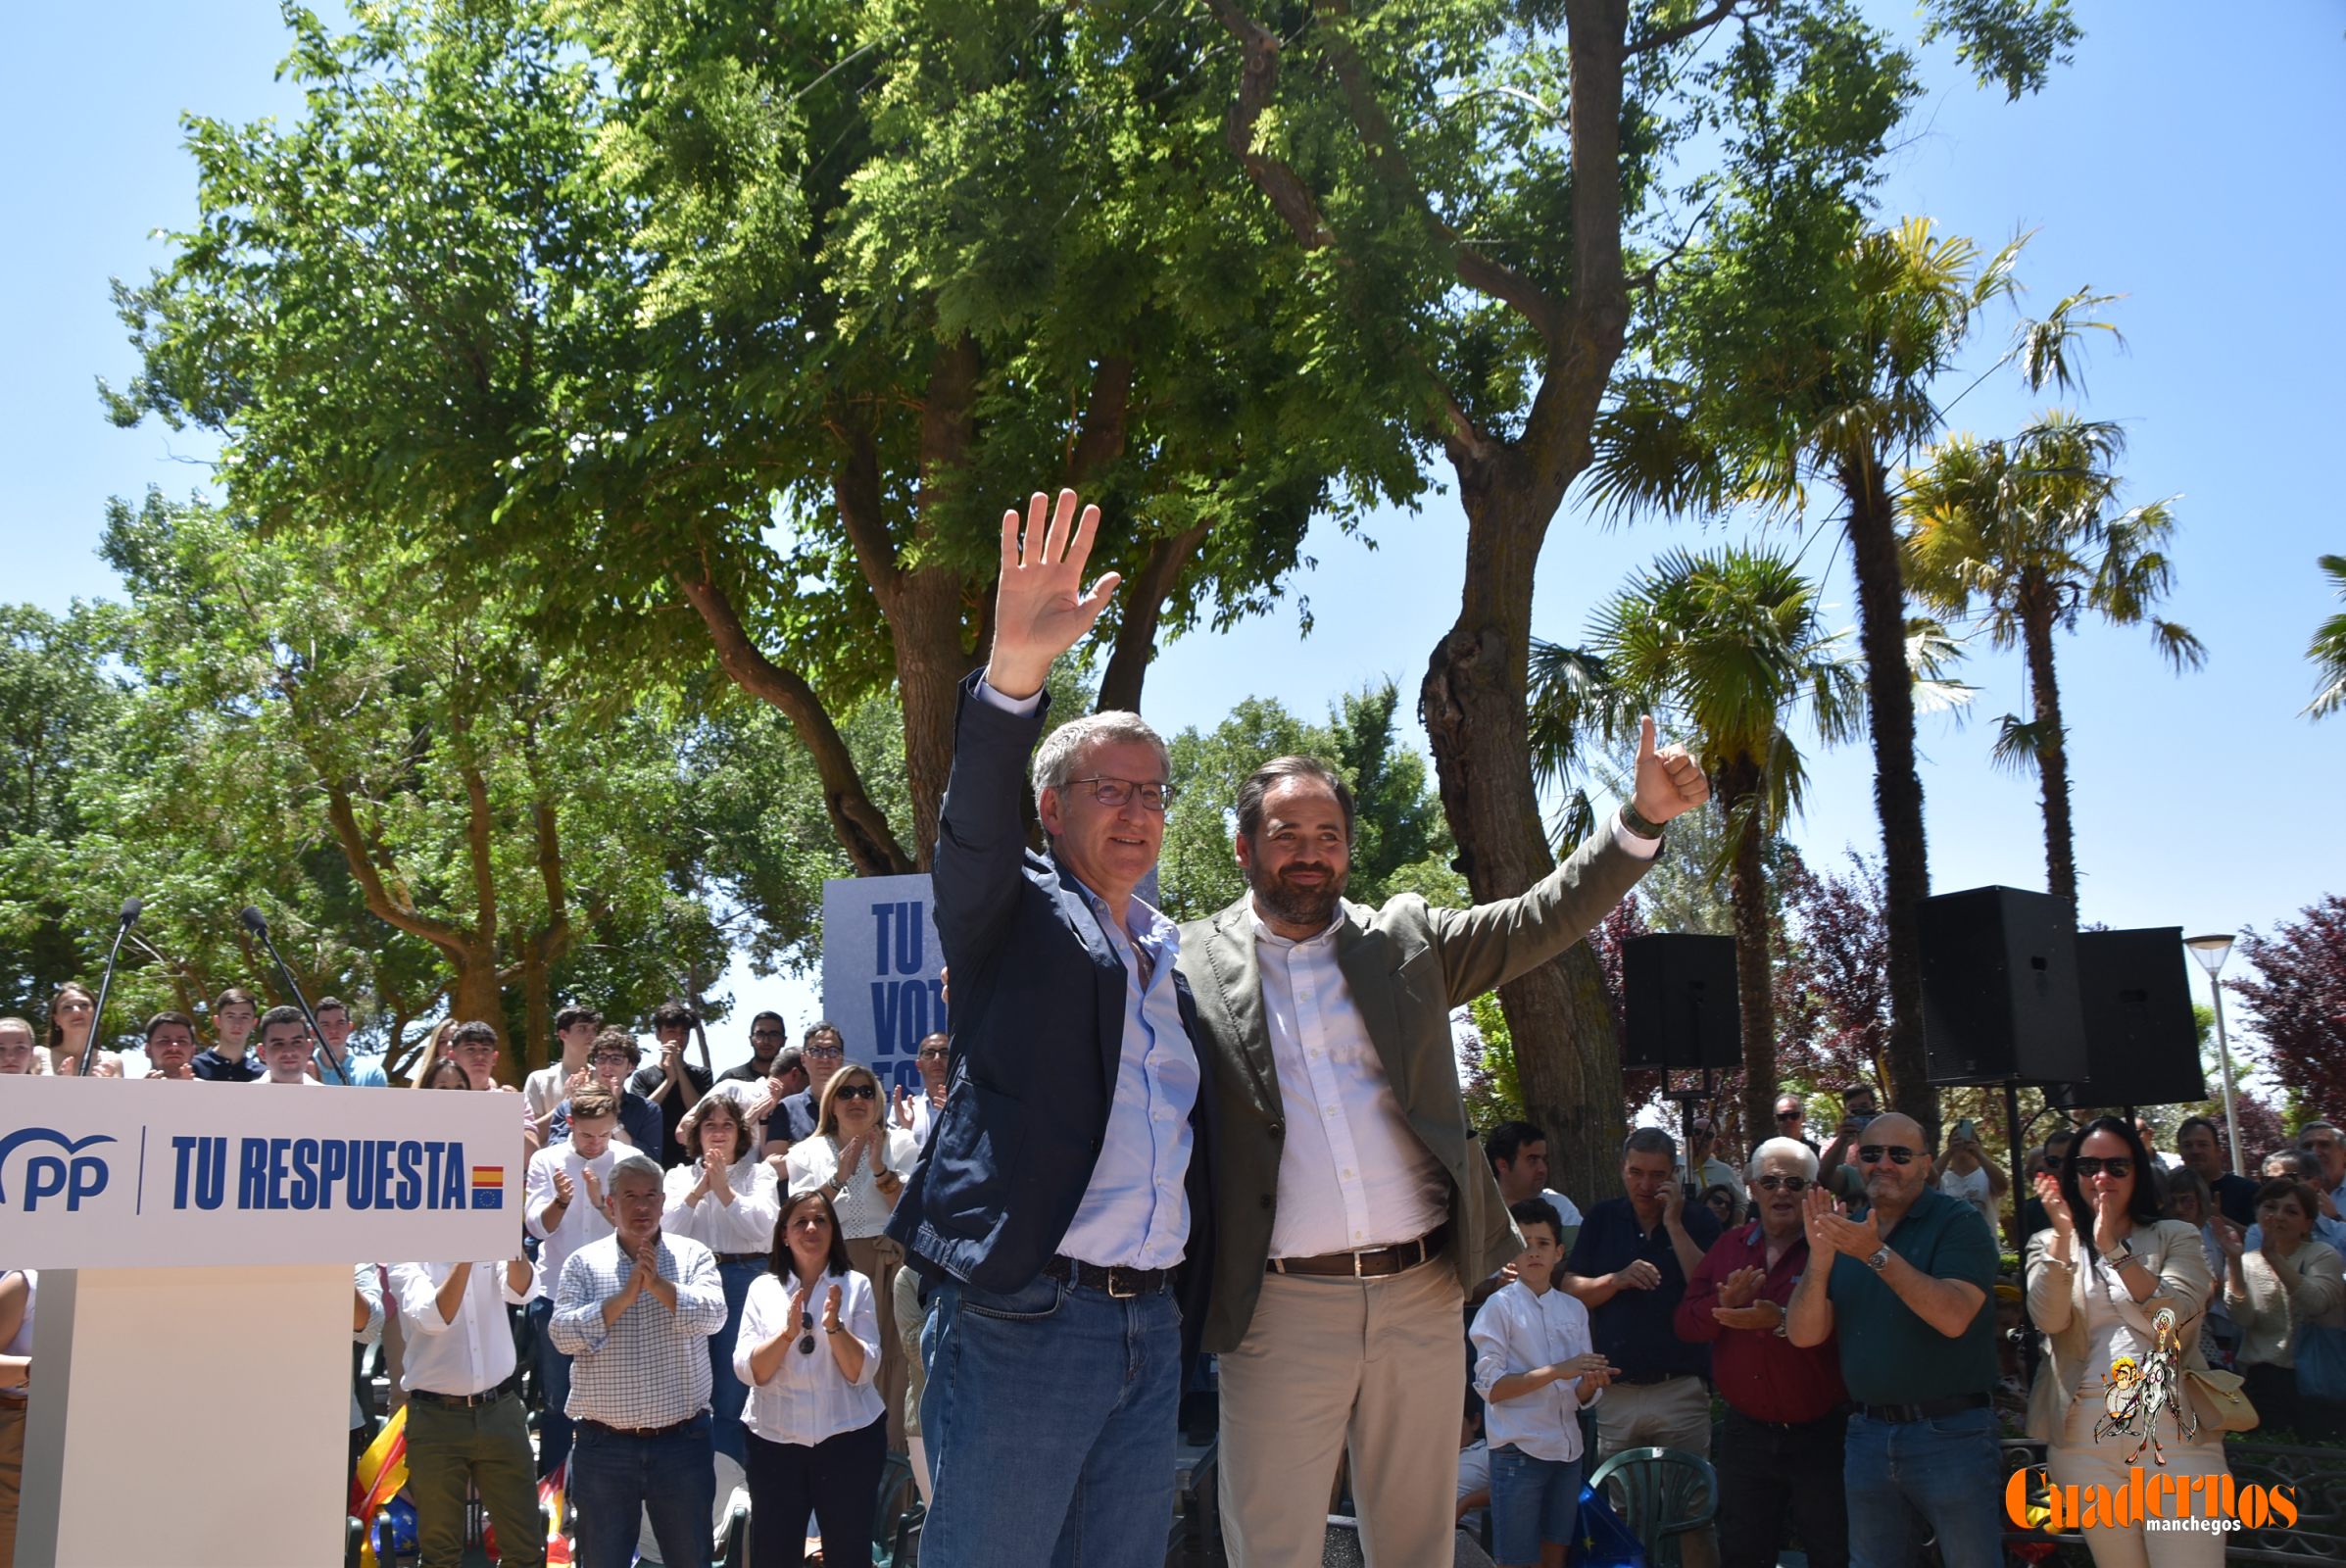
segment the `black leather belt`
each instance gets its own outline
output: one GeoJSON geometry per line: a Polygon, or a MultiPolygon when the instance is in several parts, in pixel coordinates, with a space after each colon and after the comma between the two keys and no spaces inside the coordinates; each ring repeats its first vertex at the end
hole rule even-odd
{"type": "Polygon", "coordinates": [[[1266,1272],[1288,1275],[1364,1279],[1389,1277],[1417,1267],[1439,1256],[1446,1243],[1447,1226],[1445,1222],[1413,1241],[1358,1251],[1344,1251],[1299,1258],[1268,1258],[1266,1272]]]}
{"type": "Polygon", "coordinates": [[[769,1261],[769,1254],[760,1252],[720,1252],[714,1254],[714,1260],[720,1264],[762,1263],[769,1261]]]}
{"type": "Polygon", "coordinates": [[[520,1378],[517,1371],[498,1386],[476,1394],[460,1396],[419,1389],[407,1391],[409,1398],[432,1405],[453,1408],[474,1408],[491,1404],[505,1397],[517,1395],[520,1387],[520,1378]]]}
{"type": "Polygon", "coordinates": [[[1043,1275],[1067,1284],[1102,1291],[1113,1298],[1124,1299],[1160,1292],[1168,1287],[1172,1277],[1170,1269],[1145,1269],[1122,1266],[1102,1266],[1054,1254],[1042,1268],[1043,1275]]]}
{"type": "Polygon", "coordinates": [[[1908,1423],[1940,1418],[1989,1406],[1991,1397],[1984,1394],[1970,1394],[1912,1404],[1861,1404],[1856,1407],[1867,1419],[1892,1423],[1908,1423]]]}
{"type": "Polygon", "coordinates": [[[656,1439],[679,1433],[690,1427],[709,1412],[704,1410],[675,1423],[654,1428],[624,1428],[589,1419],[580,1419],[575,1422],[576,1427],[591,1429],[609,1436],[626,1439],[656,1439]]]}

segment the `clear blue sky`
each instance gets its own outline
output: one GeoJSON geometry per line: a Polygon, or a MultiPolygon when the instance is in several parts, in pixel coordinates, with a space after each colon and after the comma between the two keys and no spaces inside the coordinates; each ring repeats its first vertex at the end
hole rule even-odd
{"type": "MultiPolygon", "coordinates": [[[[2096,351],[2086,411],[2127,425],[2132,500],[2180,495],[2173,614],[2207,642],[2207,669],[2172,677],[2139,634],[2088,626],[2059,649],[2071,725],[2084,918],[2116,925],[2270,926],[2346,882],[2346,843],[2327,797],[2346,760],[2346,718],[2316,727],[2296,716],[2312,690],[2303,645],[2331,610],[2313,559],[2346,548],[2346,509],[2320,478],[2341,410],[2335,382],[2346,345],[2337,258],[2346,252],[2346,10],[2328,0],[2273,0],[2216,27],[2182,0],[2079,0],[2086,39],[2044,95],[2014,106],[1973,88],[1942,50],[1926,62],[1931,88],[1883,189],[1884,214],[1923,213],[1990,243],[2036,228],[2023,270],[2038,307],[2077,286],[2120,290],[2127,352],[2096,351]]],[[[183,108],[237,119],[298,112],[298,99],[271,76],[285,43],[274,6],[252,0],[15,8],[0,58],[0,137],[23,150],[11,190],[16,242],[0,253],[0,297],[8,300],[0,389],[0,593],[54,608],[116,588],[94,551],[107,496],[199,487],[208,443],[153,424],[125,433],[103,422],[94,378],[126,379],[134,362],[108,301],[109,276],[138,277],[165,258],[152,233],[192,220],[193,175],[176,122],[183,108]]],[[[1433,644],[1456,612],[1463,521],[1445,496],[1418,515],[1381,518],[1374,554],[1324,529],[1305,579],[1318,628],[1299,639],[1292,607],[1224,637],[1197,636],[1167,649],[1150,673],[1146,708],[1162,728],[1211,724],[1249,692],[1315,713],[1339,691],[1390,674],[1412,695],[1433,644]]],[[[2043,885],[2035,786],[1988,767],[1994,715],[2026,708],[2018,658],[1979,651],[1966,675],[1982,688],[1969,728],[1925,722],[1933,886],[2043,885]]],[[[1568,510],[1541,560],[1537,615],[1542,637],[1578,641],[1595,602],[1686,529],[1599,530],[1568,510]]],[[[1868,756],[1857,748],[1814,758],[1809,814],[1795,835],[1817,859],[1876,842],[1868,756]]],[[[1965,401],[1956,423],[1994,434],[2016,428],[2031,411],[2007,377],[1965,401]]],[[[810,1016],[812,991],[737,977],[737,1001],[810,1016]]],[[[1831,599],[1853,617],[1837,551],[1831,599]]],[[[1910,29],[1904,5],[1874,6],[1884,25],[1910,29]]],[[[2001,318],[1980,334],[1982,363],[2002,347],[2001,318]]]]}

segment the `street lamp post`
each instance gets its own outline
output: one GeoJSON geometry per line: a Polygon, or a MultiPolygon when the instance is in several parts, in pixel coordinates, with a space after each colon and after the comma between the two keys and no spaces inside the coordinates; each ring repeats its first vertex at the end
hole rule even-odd
{"type": "Polygon", "coordinates": [[[2234,1090],[2219,975],[2233,945],[2233,938],[2229,933],[2186,938],[2184,944],[2209,976],[2218,1039],[2224,1111],[2232,1174],[2243,1175],[2242,1154],[2234,1105],[2234,1090]]]}

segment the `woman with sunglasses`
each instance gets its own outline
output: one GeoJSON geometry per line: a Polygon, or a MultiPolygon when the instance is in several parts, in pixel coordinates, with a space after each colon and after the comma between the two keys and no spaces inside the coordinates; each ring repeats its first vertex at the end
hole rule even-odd
{"type": "Polygon", "coordinates": [[[678,1122],[677,1140],[692,1158],[666,1173],[662,1229],[702,1242],[714,1252],[728,1309],[727,1322],[709,1342],[712,1375],[712,1433],[715,1449],[747,1465],[741,1421],[747,1388],[733,1375],[734,1352],[749,1289],[765,1271],[774,1243],[779,1201],[776,1178],[752,1150],[745,1111],[735,1100],[711,1091],[678,1122]]]}
{"type": "Polygon", "coordinates": [[[869,1568],[878,1482],[887,1455],[886,1419],[874,1383],[881,1352],[872,1284],[853,1267],[829,1191],[810,1187],[784,1200],[766,1271],[750,1286],[732,1357],[733,1371],[750,1392],[745,1412],[753,1568],[797,1568],[803,1564],[809,1514],[818,1526],[825,1568],[869,1568]]]}
{"type": "MultiPolygon", "coordinates": [[[[2180,1389],[2183,1368],[2205,1368],[2197,1322],[2215,1289],[2196,1226],[2164,1218],[2149,1156],[2129,1122],[2103,1115],[2082,1129],[2056,1176],[2039,1174],[2035,1188],[2050,1224],[2028,1239],[2026,1303],[2048,1350],[2030,1400],[2028,1435],[2048,1443],[2048,1476],[2056,1486],[2108,1487],[2121,1495],[2129,1483],[2129,1455],[2149,1457],[2147,1437],[2156,1436],[2168,1477],[2221,1476],[2226,1471],[2221,1432],[2203,1421],[2187,1439],[2174,1410],[2135,1416],[2132,1424],[2097,1437],[2111,1423],[2111,1392],[2148,1367],[2160,1345],[2154,1319],[2162,1309],[2173,1311],[2183,1346],[2171,1385],[2180,1389]]],[[[2126,1526],[2105,1525],[2083,1532],[2097,1565],[2216,1565],[2224,1560],[2224,1536],[2210,1531],[2148,1531],[2137,1518],[2126,1526]]]]}
{"type": "MultiPolygon", "coordinates": [[[[903,1248],[883,1234],[921,1148],[909,1132],[889,1125],[888,1106],[872,1069],[851,1062],[834,1072],[820,1093],[815,1134],[792,1146],[786,1160],[788,1188],[793,1194],[817,1186],[832,1197],[852,1265],[870,1280],[876,1299],[883,1346],[896,1343],[893,1282],[904,1261],[903,1248]]],[[[909,1441],[902,1426],[906,1370],[900,1355],[887,1355],[880,1369],[878,1387],[889,1413],[889,1447],[903,1452],[909,1441]]]]}
{"type": "Polygon", "coordinates": [[[2243,1336],[2234,1362],[2265,1428],[2284,1427],[2304,1433],[2309,1412],[2302,1408],[2295,1370],[2297,1353],[2306,1326],[2317,1321],[2333,1322],[2346,1295],[2340,1255],[2330,1245],[2312,1236],[2320,1201],[2313,1188],[2298,1179],[2267,1180],[2256,1193],[2257,1245],[2251,1246],[2240,1228],[2219,1219],[2218,1238],[2225,1256],[2224,1305],[2243,1336]]]}

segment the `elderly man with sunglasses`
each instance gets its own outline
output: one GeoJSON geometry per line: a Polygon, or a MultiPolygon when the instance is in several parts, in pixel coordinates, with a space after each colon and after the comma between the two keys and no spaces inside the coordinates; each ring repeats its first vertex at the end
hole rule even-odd
{"type": "Polygon", "coordinates": [[[1796,1138],[1776,1137],[1760,1145],[1749,1165],[1753,1219],[1722,1235],[1690,1278],[1675,1315],[1675,1331],[1686,1342],[1710,1345],[1713,1384],[1729,1407],[1722,1441],[1712,1446],[1719,1482],[1718,1525],[1723,1568],[1767,1568],[1777,1562],[1789,1524],[1813,1568],[1843,1568],[1849,1562],[1842,1459],[1848,1403],[1835,1342],[1795,1347],[1785,1334],[1790,1298],[1811,1258],[1805,1234],[1804,1194],[1818,1182],[1818,1153],[1796,1138]]]}
{"type": "Polygon", "coordinates": [[[1851,1152],[1871,1206],[1864,1219],[1851,1219],[1828,1193],[1813,1187],[1802,1193],[1811,1262],[1789,1299],[1785,1332],[1794,1347],[1819,1347],[1837,1337],[1841,1375],[1855,1405],[1846,1433],[1844,1474],[1852,1559],[1862,1566],[1920,1561],[1925,1535],[1934,1538],[1943,1568],[1996,1568],[2002,1561],[1999,1496],[2004,1477],[1991,1399],[1999,1379],[1992,1294],[1999,1263],[1996,1242],[1966,1202],[1936,1191],[1921,1127],[1906,1115],[1891,1113],[1872,1120],[1851,1152]]]}

